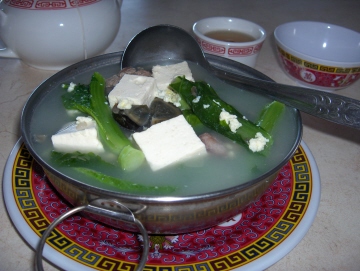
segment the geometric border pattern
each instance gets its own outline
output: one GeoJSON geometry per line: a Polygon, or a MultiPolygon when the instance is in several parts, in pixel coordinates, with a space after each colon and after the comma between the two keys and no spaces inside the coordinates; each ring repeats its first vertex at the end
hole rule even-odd
{"type": "Polygon", "coordinates": [[[8,0],[4,0],[4,3],[11,7],[29,10],[55,10],[64,9],[75,8],[83,6],[85,6],[93,4],[103,0],[76,0],[78,1],[70,0],[59,0],[55,1],[47,0],[37,1],[33,0],[21,1],[8,0]]]}
{"type": "MultiPolygon", "coordinates": [[[[263,236],[246,246],[241,248],[235,252],[221,257],[192,264],[168,265],[154,266],[156,265],[147,265],[143,270],[154,271],[175,271],[186,270],[203,271],[207,270],[216,271],[230,270],[247,264],[263,256],[275,248],[285,240],[294,230],[298,225],[305,214],[309,204],[312,190],[312,174],[309,161],[303,149],[300,145],[298,149],[289,163],[293,172],[291,199],[281,217],[274,226],[269,229],[263,236]]],[[[24,218],[27,223],[38,236],[41,236],[45,229],[50,225],[50,221],[45,217],[38,205],[33,194],[31,176],[32,168],[35,162],[26,148],[24,144],[22,144],[16,156],[12,171],[12,182],[14,197],[18,207],[24,218]]],[[[101,255],[87,249],[69,239],[55,228],[46,242],[60,253],[73,260],[95,269],[104,270],[128,271],[137,269],[135,263],[122,261],[101,255]]]]}
{"type": "Polygon", "coordinates": [[[246,46],[237,47],[231,46],[227,48],[226,46],[215,44],[212,43],[204,40],[198,37],[196,37],[198,44],[202,47],[205,52],[212,54],[219,55],[231,58],[236,57],[244,57],[257,54],[260,50],[262,48],[263,42],[259,44],[246,46]]]}
{"type": "Polygon", "coordinates": [[[303,66],[310,69],[325,72],[343,74],[356,74],[360,73],[360,67],[346,68],[340,67],[326,66],[311,62],[302,59],[294,56],[279,47],[277,47],[278,50],[280,54],[289,60],[301,66],[303,66]]]}

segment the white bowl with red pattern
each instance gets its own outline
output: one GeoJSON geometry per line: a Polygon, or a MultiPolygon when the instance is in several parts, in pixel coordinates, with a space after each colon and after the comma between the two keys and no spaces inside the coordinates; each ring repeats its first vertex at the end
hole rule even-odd
{"type": "Polygon", "coordinates": [[[266,38],[266,31],[261,26],[249,21],[238,18],[228,17],[210,17],[197,21],[193,26],[193,32],[197,41],[202,48],[204,52],[215,55],[231,59],[235,61],[240,62],[251,67],[255,67],[257,58],[262,47],[263,43],[266,38]],[[217,38],[209,37],[208,34],[212,32],[218,32],[216,31],[233,33],[235,32],[244,34],[251,37],[249,40],[241,41],[226,39],[221,40],[217,38]]]}
{"type": "Polygon", "coordinates": [[[103,53],[114,40],[118,32],[120,24],[120,11],[122,0],[94,0],[80,1],[64,0],[60,1],[42,0],[14,1],[0,1],[0,38],[7,48],[0,48],[0,57],[15,58],[21,59],[25,63],[36,68],[50,70],[60,70],[70,65],[99,54],[103,53]]]}
{"type": "Polygon", "coordinates": [[[283,24],[277,27],[274,32],[277,53],[283,70],[293,79],[303,85],[322,90],[329,91],[344,88],[352,84],[360,78],[360,33],[343,27],[327,23],[308,21],[297,21],[283,24]]]}

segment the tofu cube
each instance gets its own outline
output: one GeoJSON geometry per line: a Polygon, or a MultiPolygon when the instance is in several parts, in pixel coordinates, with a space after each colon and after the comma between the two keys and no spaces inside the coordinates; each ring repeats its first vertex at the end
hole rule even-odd
{"type": "Polygon", "coordinates": [[[178,76],[185,76],[186,80],[194,81],[192,74],[187,62],[186,61],[179,63],[170,65],[162,66],[159,65],[153,66],[152,71],[154,79],[155,77],[157,88],[162,91],[166,90],[171,82],[178,76]]]}
{"type": "Polygon", "coordinates": [[[111,108],[113,108],[115,104],[119,104],[116,106],[121,109],[131,109],[132,104],[137,105],[150,105],[153,100],[155,96],[156,88],[155,79],[152,77],[125,74],[119,82],[109,94],[108,97],[109,103],[111,108]]]}
{"type": "Polygon", "coordinates": [[[104,148],[101,142],[98,137],[98,132],[96,126],[96,122],[92,118],[84,117],[78,117],[75,125],[70,126],[58,133],[52,136],[51,139],[55,150],[59,152],[71,153],[77,151],[84,153],[92,152],[96,154],[104,153],[104,148]]]}
{"type": "Polygon", "coordinates": [[[183,115],[179,116],[152,126],[148,129],[142,132],[138,132],[133,134],[134,139],[143,152],[148,163],[153,171],[159,170],[167,166],[175,164],[193,158],[201,156],[206,154],[206,148],[204,144],[196,134],[191,126],[185,119],[183,115]]]}
{"type": "Polygon", "coordinates": [[[90,117],[88,117],[78,116],[76,119],[76,127],[75,125],[76,130],[82,130],[84,129],[96,127],[96,121],[90,117]]]}

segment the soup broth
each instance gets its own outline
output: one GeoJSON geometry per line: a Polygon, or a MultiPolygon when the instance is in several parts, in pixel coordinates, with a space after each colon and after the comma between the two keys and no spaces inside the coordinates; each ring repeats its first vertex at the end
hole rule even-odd
{"type": "MultiPolygon", "coordinates": [[[[279,164],[289,153],[297,137],[297,128],[295,118],[294,109],[286,107],[285,111],[272,133],[274,141],[269,153],[265,156],[251,152],[244,147],[214,132],[211,132],[227,146],[230,155],[223,157],[209,154],[201,158],[192,160],[153,172],[146,163],[139,169],[134,172],[128,173],[118,169],[114,171],[103,173],[122,179],[131,181],[135,183],[154,186],[169,185],[176,186],[177,190],[170,196],[187,196],[212,192],[230,188],[244,183],[248,181],[261,176],[279,164]],[[282,132],[286,129],[286,133],[282,132]]],[[[33,140],[32,144],[37,153],[50,165],[55,168],[56,166],[51,159],[50,155],[53,148],[50,137],[57,132],[64,124],[75,120],[77,115],[69,114],[62,105],[61,96],[65,91],[61,87],[61,83],[80,83],[89,84],[92,73],[97,71],[107,78],[119,72],[119,66],[114,64],[106,67],[97,67],[91,70],[70,78],[65,82],[61,82],[39,103],[34,111],[31,126],[31,134],[34,138],[38,135],[46,135],[45,140],[40,143],[33,140]]],[[[272,101],[267,98],[229,85],[218,79],[193,63],[188,63],[195,80],[203,80],[213,86],[221,98],[234,106],[249,119],[255,122],[264,106],[272,101]]],[[[69,168],[58,168],[58,170],[68,176],[86,184],[104,189],[121,192],[121,190],[86,177],[69,168]]],[[[144,195],[149,195],[149,192],[144,192],[144,195]]]]}
{"type": "Polygon", "coordinates": [[[254,37],[248,34],[241,32],[229,30],[216,30],[218,31],[213,31],[203,34],[206,36],[213,39],[228,42],[251,42],[256,40],[254,37]]]}

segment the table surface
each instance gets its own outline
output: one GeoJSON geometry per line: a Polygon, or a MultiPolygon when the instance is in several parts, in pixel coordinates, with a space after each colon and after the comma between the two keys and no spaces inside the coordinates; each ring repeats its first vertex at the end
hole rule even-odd
{"type": "MultiPolygon", "coordinates": [[[[330,123],[302,113],[304,127],[303,139],[309,147],[317,163],[320,172],[322,191],[320,204],[315,221],[302,241],[287,255],[268,269],[269,271],[288,270],[360,270],[360,236],[359,232],[360,216],[360,131],[330,123]]],[[[124,0],[121,9],[122,16],[120,28],[117,37],[105,53],[123,50],[130,39],[143,29],[153,25],[166,23],[178,26],[190,32],[193,23],[202,18],[214,16],[230,16],[243,18],[257,23],[263,26],[268,34],[255,68],[278,82],[293,85],[297,84],[284,74],[277,61],[274,52],[273,30],[280,24],[291,21],[306,20],[321,21],[343,26],[360,32],[360,0],[281,0],[263,1],[227,0],[223,1],[207,0],[184,0],[180,1],[168,0],[124,0]]],[[[1,94],[0,107],[0,168],[3,173],[6,161],[11,150],[20,136],[20,112],[31,92],[43,81],[56,72],[34,69],[15,59],[0,58],[0,90],[1,94]]],[[[33,270],[34,252],[19,235],[11,222],[4,206],[4,202],[0,200],[0,270],[33,270]]],[[[360,100],[360,81],[336,93],[360,100]]],[[[57,268],[45,262],[45,270],[58,270],[57,268]]]]}

